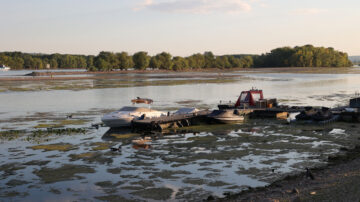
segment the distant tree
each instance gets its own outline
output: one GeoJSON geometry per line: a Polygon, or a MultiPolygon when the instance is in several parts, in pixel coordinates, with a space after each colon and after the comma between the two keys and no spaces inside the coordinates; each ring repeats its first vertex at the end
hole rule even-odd
{"type": "Polygon", "coordinates": [[[253,57],[249,56],[245,56],[239,59],[240,65],[240,67],[246,68],[250,68],[251,67],[254,65],[253,57]]]}
{"type": "Polygon", "coordinates": [[[118,68],[123,69],[128,69],[132,67],[132,57],[127,54],[129,53],[125,52],[120,52],[122,53],[117,53],[116,55],[118,63],[118,68]]]}
{"type": "Polygon", "coordinates": [[[214,68],[215,66],[215,58],[214,54],[210,51],[206,52],[204,54],[205,63],[204,67],[207,68],[214,68]]]}
{"type": "Polygon", "coordinates": [[[185,58],[177,56],[178,57],[174,57],[172,61],[173,64],[172,69],[175,71],[180,71],[188,69],[189,65],[188,66],[188,62],[185,58]]]}
{"type": "Polygon", "coordinates": [[[152,57],[151,58],[149,63],[149,67],[153,69],[159,69],[160,67],[160,62],[158,58],[159,57],[154,56],[152,57]]]}
{"type": "Polygon", "coordinates": [[[133,55],[134,68],[139,70],[143,70],[147,68],[149,66],[150,58],[147,54],[147,52],[141,51],[142,52],[138,52],[133,55]]]}
{"type": "Polygon", "coordinates": [[[159,69],[164,69],[171,70],[172,68],[172,58],[171,54],[164,52],[161,53],[155,56],[159,62],[159,69]]]}
{"type": "Polygon", "coordinates": [[[203,55],[199,53],[191,55],[187,58],[188,62],[190,68],[196,69],[200,69],[205,67],[205,59],[204,55],[203,55]]]}
{"type": "Polygon", "coordinates": [[[229,61],[227,56],[217,56],[215,60],[216,67],[219,68],[223,69],[227,68],[231,68],[232,67],[229,61]]]}
{"type": "Polygon", "coordinates": [[[89,71],[91,68],[91,71],[96,71],[97,70],[94,65],[94,56],[89,56],[86,58],[87,68],[89,71]]]}

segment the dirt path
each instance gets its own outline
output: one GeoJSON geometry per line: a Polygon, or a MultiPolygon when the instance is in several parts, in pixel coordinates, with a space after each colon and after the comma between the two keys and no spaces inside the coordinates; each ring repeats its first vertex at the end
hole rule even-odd
{"type": "Polygon", "coordinates": [[[314,176],[314,180],[310,178],[306,171],[302,173],[292,176],[288,176],[281,180],[277,181],[266,187],[251,189],[227,197],[222,199],[218,199],[218,201],[360,201],[360,146],[357,146],[354,150],[347,151],[345,155],[336,156],[329,159],[329,165],[323,168],[319,168],[310,170],[311,174],[314,176]]]}

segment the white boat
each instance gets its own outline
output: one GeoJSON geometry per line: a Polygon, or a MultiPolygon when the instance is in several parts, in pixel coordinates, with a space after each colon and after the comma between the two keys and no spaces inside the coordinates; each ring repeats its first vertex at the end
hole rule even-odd
{"type": "Polygon", "coordinates": [[[182,108],[178,109],[175,113],[174,111],[174,115],[184,115],[196,113],[199,111],[197,108],[193,107],[189,108],[182,108]]]}
{"type": "Polygon", "coordinates": [[[11,69],[11,68],[4,65],[0,65],[0,70],[5,71],[7,71],[11,69]]]}
{"type": "Polygon", "coordinates": [[[153,118],[163,116],[167,116],[167,113],[148,108],[140,107],[134,107],[126,106],[128,107],[124,107],[119,110],[105,114],[101,119],[104,124],[109,127],[114,128],[124,127],[128,127],[131,125],[131,121],[135,119],[142,119],[153,118]]]}
{"type": "Polygon", "coordinates": [[[232,123],[243,122],[244,120],[244,116],[240,114],[239,113],[237,110],[229,109],[225,110],[214,110],[208,117],[212,118],[215,121],[219,123],[223,123],[227,124],[228,123],[232,123]]]}

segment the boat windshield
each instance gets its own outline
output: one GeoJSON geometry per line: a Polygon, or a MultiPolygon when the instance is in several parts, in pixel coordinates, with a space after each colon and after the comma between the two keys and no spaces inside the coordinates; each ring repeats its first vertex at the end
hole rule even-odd
{"type": "Polygon", "coordinates": [[[255,101],[255,102],[260,100],[261,98],[261,94],[259,93],[252,93],[253,100],[255,101]]]}
{"type": "Polygon", "coordinates": [[[240,101],[243,102],[249,102],[249,94],[246,92],[242,93],[241,92],[240,101]]]}

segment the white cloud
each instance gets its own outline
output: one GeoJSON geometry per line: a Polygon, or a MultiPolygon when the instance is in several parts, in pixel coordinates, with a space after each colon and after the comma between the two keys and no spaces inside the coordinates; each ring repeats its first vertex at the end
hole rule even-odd
{"type": "Polygon", "coordinates": [[[297,9],[292,12],[293,14],[300,15],[313,15],[323,13],[328,11],[326,9],[312,8],[306,8],[304,9],[297,9]]]}
{"type": "Polygon", "coordinates": [[[145,8],[153,4],[153,0],[144,0],[144,1],[138,4],[137,5],[137,6],[132,9],[135,11],[140,10],[145,8]]]}
{"type": "Polygon", "coordinates": [[[243,0],[164,0],[146,0],[133,9],[136,10],[147,9],[159,11],[164,12],[174,12],[199,14],[212,13],[220,12],[233,14],[235,13],[246,12],[251,10],[251,5],[243,0]]]}

